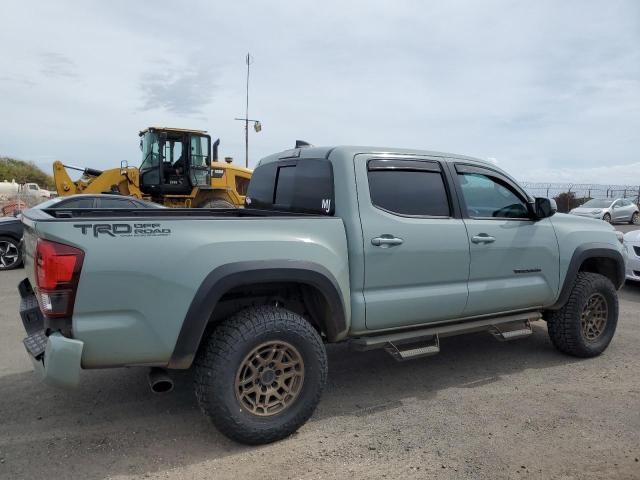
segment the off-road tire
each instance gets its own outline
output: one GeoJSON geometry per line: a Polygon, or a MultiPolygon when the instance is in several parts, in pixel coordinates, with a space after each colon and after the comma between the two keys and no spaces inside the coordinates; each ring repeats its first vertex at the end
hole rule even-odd
{"type": "Polygon", "coordinates": [[[573,356],[586,358],[600,355],[606,349],[613,337],[616,329],[618,316],[618,299],[616,289],[610,280],[604,276],[597,273],[579,272],[567,301],[561,309],[547,313],[546,317],[549,336],[555,347],[562,352],[573,356]],[[595,339],[590,341],[586,338],[582,324],[582,315],[589,300],[595,294],[600,294],[606,302],[607,310],[606,323],[601,334],[595,339]]]}
{"type": "Polygon", "coordinates": [[[213,199],[205,202],[198,207],[201,208],[207,208],[224,209],[229,209],[237,207],[227,200],[221,199],[213,199]]]}
{"type": "Polygon", "coordinates": [[[610,224],[612,224],[612,219],[610,214],[606,213],[606,215],[605,213],[602,219],[604,219],[602,220],[610,224]]]}
{"type": "Polygon", "coordinates": [[[4,265],[0,260],[0,271],[10,270],[18,268],[23,265],[22,258],[22,253],[20,247],[20,242],[10,237],[0,236],[0,241],[3,244],[8,245],[10,244],[12,248],[12,253],[15,249],[17,255],[17,259],[12,259],[12,264],[4,265]]]}
{"type": "Polygon", "coordinates": [[[311,324],[301,316],[288,310],[274,306],[260,306],[246,309],[235,314],[216,327],[201,346],[195,361],[195,392],[199,406],[219,430],[228,437],[241,443],[254,445],[270,443],[285,438],[299,429],[312,415],[319,401],[325,385],[328,367],[326,353],[321,337],[311,324]],[[242,405],[236,393],[236,377],[246,358],[256,347],[270,341],[285,342],[294,347],[302,357],[304,378],[298,395],[284,410],[270,416],[258,416],[242,405]]]}
{"type": "Polygon", "coordinates": [[[632,215],[629,223],[632,225],[636,225],[640,224],[640,216],[638,212],[634,212],[632,215]]]}

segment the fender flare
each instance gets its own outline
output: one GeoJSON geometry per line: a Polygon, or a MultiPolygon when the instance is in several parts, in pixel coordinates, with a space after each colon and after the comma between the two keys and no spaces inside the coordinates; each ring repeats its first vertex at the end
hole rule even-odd
{"type": "Polygon", "coordinates": [[[587,260],[591,258],[605,258],[613,260],[616,265],[616,272],[617,280],[613,282],[616,289],[621,288],[625,280],[625,265],[623,255],[617,250],[605,244],[593,243],[589,243],[577,247],[573,254],[569,264],[559,296],[555,303],[548,310],[557,310],[563,307],[568,299],[576,277],[579,271],[580,266],[587,260]]]}
{"type": "Polygon", "coordinates": [[[189,307],[177,339],[168,367],[174,369],[186,369],[191,366],[201,342],[202,338],[216,306],[223,295],[231,289],[245,285],[284,282],[300,283],[317,288],[323,295],[330,309],[330,320],[324,325],[329,341],[336,341],[347,329],[344,301],[337,282],[333,275],[323,266],[313,262],[284,260],[274,260],[270,261],[254,261],[236,262],[219,266],[207,275],[198,289],[189,307]]]}

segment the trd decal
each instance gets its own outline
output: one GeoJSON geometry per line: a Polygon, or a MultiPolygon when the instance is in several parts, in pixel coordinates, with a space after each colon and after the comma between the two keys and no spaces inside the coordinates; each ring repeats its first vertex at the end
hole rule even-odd
{"type": "Polygon", "coordinates": [[[83,235],[91,235],[95,237],[103,236],[118,237],[159,236],[167,236],[171,234],[171,229],[165,228],[159,223],[138,223],[134,224],[114,223],[101,223],[97,224],[75,224],[74,227],[80,229],[83,235]]]}

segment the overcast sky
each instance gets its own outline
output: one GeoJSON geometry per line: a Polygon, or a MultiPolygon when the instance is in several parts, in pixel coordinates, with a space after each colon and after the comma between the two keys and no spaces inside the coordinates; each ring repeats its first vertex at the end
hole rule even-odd
{"type": "Polygon", "coordinates": [[[300,138],[317,145],[350,144],[406,147],[455,152],[494,160],[521,180],[640,184],[640,1],[336,1],[245,2],[17,1],[3,0],[0,21],[0,154],[33,161],[49,171],[52,160],[100,168],[116,167],[125,158],[132,166],[140,163],[137,132],[150,124],[205,129],[221,140],[221,154],[244,162],[243,125],[232,119],[244,113],[245,54],[249,50],[254,58],[251,74],[250,117],[262,120],[263,132],[250,134],[250,165],[266,154],[289,148],[300,138]]]}

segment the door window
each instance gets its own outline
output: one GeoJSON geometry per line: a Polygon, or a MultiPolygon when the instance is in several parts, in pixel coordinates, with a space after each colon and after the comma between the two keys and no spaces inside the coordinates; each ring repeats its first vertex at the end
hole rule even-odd
{"type": "Polygon", "coordinates": [[[461,186],[468,214],[471,218],[498,218],[529,219],[529,214],[527,205],[511,188],[507,183],[489,175],[467,172],[458,172],[458,176],[461,186]]]}
{"type": "Polygon", "coordinates": [[[377,207],[394,214],[412,216],[446,217],[450,216],[450,207],[443,177],[438,164],[434,162],[396,161],[390,164],[383,160],[372,160],[368,166],[368,178],[371,202],[377,207]]]}

